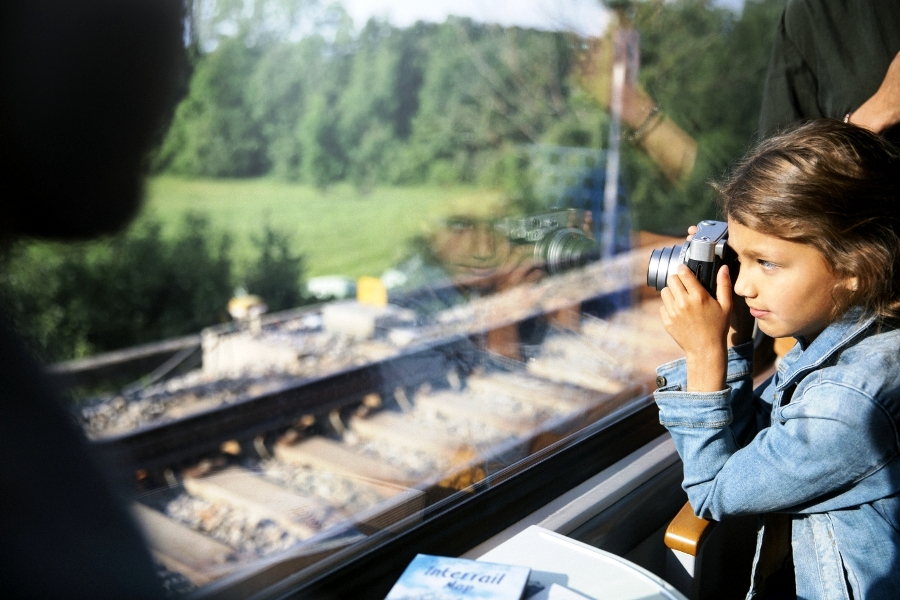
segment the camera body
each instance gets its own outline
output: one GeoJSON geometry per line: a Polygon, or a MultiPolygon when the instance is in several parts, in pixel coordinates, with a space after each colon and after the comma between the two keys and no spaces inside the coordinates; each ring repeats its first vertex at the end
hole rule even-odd
{"type": "Polygon", "coordinates": [[[515,244],[533,244],[533,257],[536,264],[543,265],[550,274],[556,274],[576,267],[580,267],[600,257],[600,245],[583,231],[586,211],[578,209],[570,209],[520,217],[510,217],[499,220],[495,225],[496,230],[515,244]]]}
{"type": "Polygon", "coordinates": [[[736,279],[739,266],[735,252],[727,244],[728,230],[726,222],[706,220],[698,223],[698,229],[693,238],[680,246],[676,245],[652,251],[647,276],[647,285],[659,291],[666,287],[666,280],[670,275],[675,273],[679,265],[684,264],[692,271],[703,286],[714,297],[716,292],[716,277],[719,269],[723,264],[728,265],[732,281],[736,279]]]}

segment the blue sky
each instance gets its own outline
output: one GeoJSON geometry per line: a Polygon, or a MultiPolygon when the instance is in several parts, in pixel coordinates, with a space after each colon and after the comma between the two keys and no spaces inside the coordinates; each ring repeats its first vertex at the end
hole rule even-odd
{"type": "MultiPolygon", "coordinates": [[[[427,0],[423,1],[397,0],[340,0],[353,19],[356,26],[360,27],[371,17],[385,18],[393,24],[399,26],[407,26],[419,20],[438,22],[443,22],[448,15],[467,16],[476,21],[506,25],[517,25],[542,29],[571,31],[584,35],[600,35],[605,29],[610,18],[599,0],[427,0]]],[[[718,0],[719,4],[738,8],[743,5],[743,0],[718,0]]]]}

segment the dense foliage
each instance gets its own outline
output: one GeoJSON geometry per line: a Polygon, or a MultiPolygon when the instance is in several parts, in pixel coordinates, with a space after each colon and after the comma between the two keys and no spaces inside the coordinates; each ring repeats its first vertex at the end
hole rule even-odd
{"type": "Polygon", "coordinates": [[[245,277],[237,279],[228,236],[214,232],[205,218],[191,213],[185,217],[178,232],[170,238],[163,237],[160,222],[145,220],[130,232],[101,242],[66,246],[48,245],[16,247],[4,255],[0,283],[0,306],[40,357],[51,362],[176,336],[197,333],[201,328],[230,319],[225,309],[237,285],[263,296],[271,310],[291,308],[307,301],[302,292],[303,260],[289,249],[287,235],[267,227],[255,241],[259,258],[247,267],[245,277]]]}
{"type": "MultiPolygon", "coordinates": [[[[155,161],[156,170],[187,176],[245,177],[269,174],[322,187],[346,179],[363,188],[374,184],[479,183],[521,192],[522,168],[515,147],[538,143],[601,148],[605,143],[606,112],[580,89],[572,73],[584,40],[568,34],[480,24],[453,16],[441,25],[420,23],[403,29],[373,20],[355,34],[337,4],[324,9],[312,0],[256,0],[251,3],[206,1],[206,12],[194,14],[197,47],[191,88],[155,161]],[[293,40],[304,15],[325,15],[324,24],[293,40]],[[293,18],[278,31],[264,15],[290,13],[293,18]]],[[[674,121],[700,142],[701,154],[694,185],[685,190],[674,189],[636,149],[627,156],[628,185],[639,225],[652,228],[672,227],[711,211],[707,177],[716,177],[744,151],[754,136],[771,39],[784,0],[748,0],[740,16],[707,0],[651,0],[635,3],[634,23],[641,35],[641,82],[674,121]]]]}
{"type": "MultiPolygon", "coordinates": [[[[340,5],[314,0],[188,0],[191,73],[169,132],[153,155],[152,170],[181,176],[229,178],[267,176],[324,187],[347,180],[363,191],[377,185],[468,183],[502,188],[522,208],[535,209],[526,146],[532,144],[602,148],[606,142],[607,111],[578,84],[574,72],[585,41],[569,34],[478,24],[463,18],[399,28],[374,20],[356,32],[340,5]]],[[[151,221],[107,243],[67,247],[20,247],[3,257],[0,303],[45,359],[58,360],[192,332],[225,318],[224,308],[236,285],[263,296],[272,310],[300,304],[304,263],[284,235],[267,227],[255,241],[259,257],[237,282],[228,238],[213,231],[204,219],[192,216],[173,239],[162,235],[160,225],[151,221]]],[[[672,186],[637,147],[624,143],[624,176],[634,223],[643,228],[676,233],[714,211],[708,179],[718,177],[753,142],[771,40],[784,0],[747,0],[740,15],[716,5],[713,0],[650,0],[636,3],[632,21],[641,35],[640,82],[670,118],[699,142],[699,158],[690,183],[682,189],[672,186]]]]}
{"type": "MultiPolygon", "coordinates": [[[[442,25],[421,24],[402,30],[371,20],[355,38],[328,41],[314,34],[292,43],[281,41],[247,47],[245,39],[227,38],[197,60],[188,96],[180,106],[169,135],[156,160],[156,169],[182,175],[243,177],[268,173],[321,186],[346,178],[362,186],[374,183],[477,182],[510,144],[536,143],[561,117],[580,122],[566,98],[571,94],[566,78],[573,57],[572,43],[564,34],[480,25],[465,19],[452,18],[442,25]]],[[[598,126],[596,115],[581,124],[587,137],[598,126]]]]}

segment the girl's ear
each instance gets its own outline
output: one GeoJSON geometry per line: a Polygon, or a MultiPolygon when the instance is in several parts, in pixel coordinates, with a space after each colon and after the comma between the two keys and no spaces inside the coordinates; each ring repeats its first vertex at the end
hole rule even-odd
{"type": "Polygon", "coordinates": [[[842,303],[848,304],[843,308],[846,308],[855,303],[858,297],[857,293],[859,290],[859,278],[856,276],[850,276],[843,279],[839,285],[843,289],[840,295],[842,298],[842,303]]]}
{"type": "Polygon", "coordinates": [[[836,281],[833,286],[832,291],[832,297],[834,301],[833,313],[832,318],[836,318],[856,302],[859,288],[859,278],[856,276],[847,276],[836,281]]]}

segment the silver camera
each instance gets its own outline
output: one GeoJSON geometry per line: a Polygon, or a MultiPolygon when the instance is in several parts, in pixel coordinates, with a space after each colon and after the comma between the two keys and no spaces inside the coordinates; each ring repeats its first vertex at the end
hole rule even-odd
{"type": "Polygon", "coordinates": [[[585,219],[585,211],[577,208],[521,217],[500,219],[495,225],[495,229],[514,243],[523,244],[534,244],[533,254],[535,263],[544,266],[550,274],[557,274],[576,267],[580,267],[600,258],[600,245],[581,229],[585,219]]]}
{"type": "Polygon", "coordinates": [[[706,220],[699,223],[697,232],[692,239],[680,246],[676,245],[652,251],[647,275],[647,285],[659,291],[666,287],[667,278],[676,272],[679,265],[684,264],[692,271],[703,286],[714,297],[716,292],[716,275],[722,264],[728,265],[732,282],[736,279],[739,266],[735,252],[726,244],[728,235],[727,223],[719,221],[706,220]]]}

